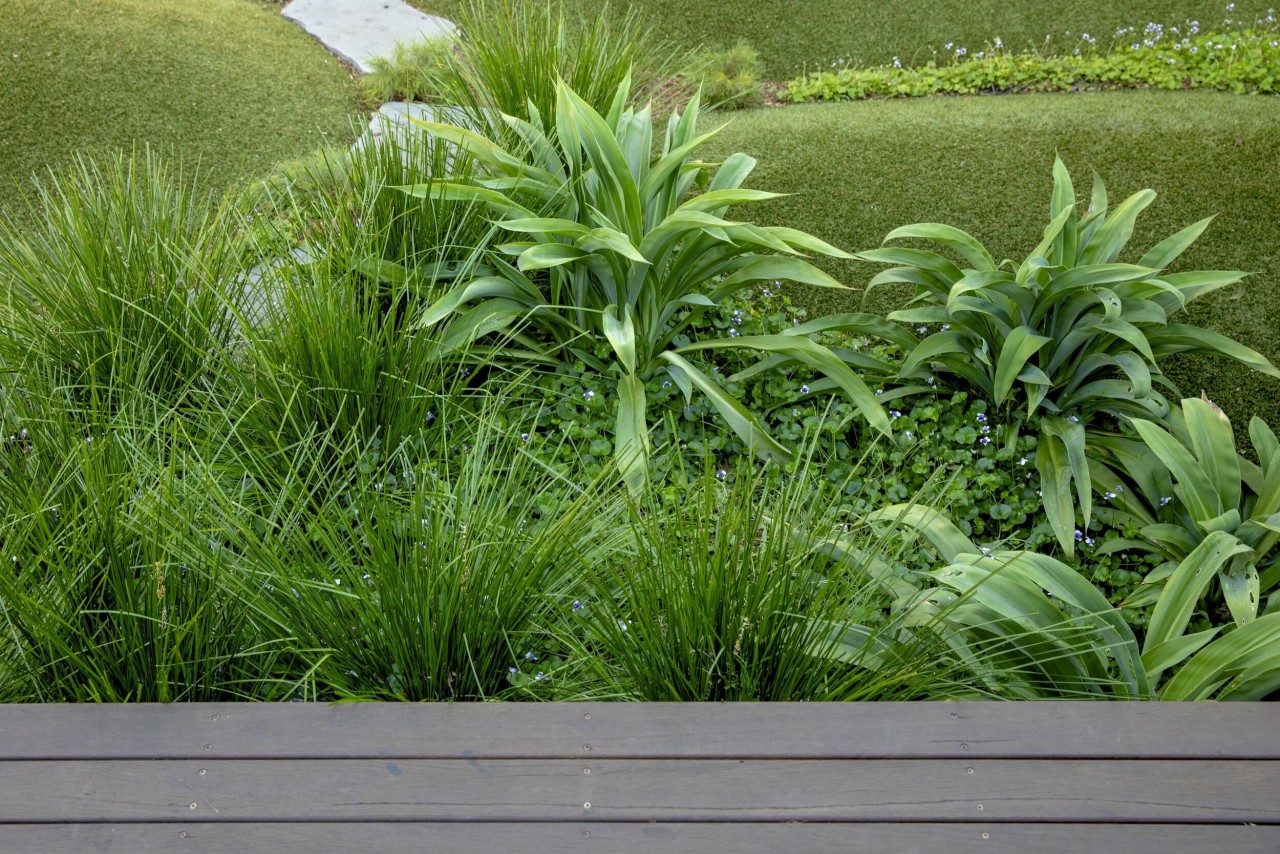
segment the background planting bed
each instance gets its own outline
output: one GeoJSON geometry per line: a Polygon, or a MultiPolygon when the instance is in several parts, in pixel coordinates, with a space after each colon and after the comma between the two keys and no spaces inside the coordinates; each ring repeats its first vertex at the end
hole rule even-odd
{"type": "Polygon", "coordinates": [[[1280,810],[1272,794],[1280,783],[1280,747],[1249,734],[1271,732],[1280,721],[1276,706],[1256,704],[588,704],[112,705],[10,706],[0,711],[0,851],[448,850],[549,852],[590,851],[826,852],[831,851],[1064,852],[1081,850],[1275,852],[1280,846],[1280,810]]]}

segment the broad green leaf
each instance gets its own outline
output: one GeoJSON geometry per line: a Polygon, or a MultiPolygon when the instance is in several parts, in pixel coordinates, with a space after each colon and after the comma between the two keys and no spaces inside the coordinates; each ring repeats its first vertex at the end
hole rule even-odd
{"type": "Polygon", "coordinates": [[[591,230],[577,239],[576,244],[581,248],[593,253],[605,249],[615,252],[634,262],[647,265],[649,262],[626,236],[620,232],[609,228],[598,227],[591,230]]]}
{"type": "Polygon", "coordinates": [[[636,341],[632,307],[625,304],[623,318],[619,320],[617,312],[618,307],[612,304],[604,308],[602,322],[604,334],[610,342],[626,374],[634,374],[636,367],[636,341]]]}
{"type": "Polygon", "coordinates": [[[1149,250],[1138,263],[1141,266],[1162,270],[1179,257],[1207,228],[1214,218],[1210,216],[1195,223],[1181,230],[1161,241],[1149,250]]]}
{"type": "Polygon", "coordinates": [[[517,283],[505,278],[497,277],[483,277],[452,288],[428,308],[415,324],[416,328],[429,328],[456,311],[461,306],[473,301],[495,297],[504,297],[515,300],[541,299],[537,292],[530,294],[517,283]]]}
{"type": "MultiPolygon", "coordinates": [[[[1214,692],[1247,669],[1261,665],[1273,670],[1280,668],[1280,612],[1259,618],[1248,625],[1234,630],[1210,644],[1183,665],[1178,671],[1160,690],[1161,700],[1184,701],[1209,699],[1214,692]]],[[[1236,696],[1240,699],[1262,699],[1242,692],[1236,696]]],[[[1227,688],[1223,695],[1223,699],[1235,699],[1227,688]]]]}
{"type": "Polygon", "coordinates": [[[658,356],[680,369],[690,382],[706,395],[708,399],[733,430],[749,448],[762,457],[775,459],[784,462],[790,462],[792,455],[790,451],[771,437],[762,422],[702,372],[674,351],[666,350],[658,356]]]}
{"type": "Polygon", "coordinates": [[[1052,530],[1067,555],[1073,557],[1075,548],[1075,506],[1071,491],[1071,468],[1065,445],[1059,436],[1042,430],[1037,445],[1036,464],[1040,479],[1041,499],[1052,530]]]}
{"type": "Polygon", "coordinates": [[[848,289],[829,275],[801,259],[790,257],[762,256],[751,261],[720,282],[715,293],[727,294],[755,281],[790,281],[804,284],[841,289],[848,289]]]}
{"type": "Polygon", "coordinates": [[[646,395],[643,382],[634,373],[628,372],[618,380],[618,408],[615,431],[615,459],[625,482],[630,490],[637,493],[647,481],[649,449],[648,431],[646,421],[646,395]]]}
{"type": "Polygon", "coordinates": [[[902,238],[918,238],[932,240],[950,247],[963,257],[978,271],[990,271],[995,269],[996,265],[991,255],[974,237],[959,229],[945,224],[929,223],[919,223],[901,227],[893,230],[884,239],[883,243],[902,238]]]}
{"type": "Polygon", "coordinates": [[[1038,335],[1028,326],[1019,326],[1013,330],[1004,343],[998,356],[994,384],[994,405],[999,406],[1004,402],[1015,380],[1031,357],[1053,339],[1038,335]]]}
{"type": "Polygon", "coordinates": [[[1218,579],[1224,598],[1235,624],[1242,626],[1254,620],[1260,603],[1260,581],[1256,565],[1251,561],[1255,556],[1251,549],[1249,554],[1235,557],[1225,571],[1219,573],[1218,579]]]}
{"type": "Polygon", "coordinates": [[[1212,532],[1182,561],[1167,582],[1151,616],[1143,651],[1152,649],[1184,633],[1193,612],[1216,574],[1235,556],[1250,553],[1249,547],[1230,534],[1223,532],[1212,532]]]}
{"type": "Polygon", "coordinates": [[[557,243],[537,244],[526,250],[518,257],[517,262],[518,269],[522,271],[545,269],[558,266],[583,259],[593,254],[573,245],[557,243]]]}
{"type": "Polygon", "coordinates": [[[1157,679],[1163,671],[1180,663],[1201,649],[1218,635],[1220,629],[1214,628],[1188,635],[1180,635],[1163,642],[1143,653],[1142,662],[1150,678],[1157,679]]]}
{"type": "Polygon", "coordinates": [[[1132,233],[1137,215],[1156,198],[1156,193],[1149,188],[1134,194],[1114,208],[1105,221],[1095,229],[1088,244],[1079,249],[1078,264],[1088,264],[1111,263],[1127,243],[1132,233]]]}
{"type": "Polygon", "coordinates": [[[953,563],[963,554],[978,554],[980,549],[970,540],[940,511],[926,505],[916,504],[895,504],[867,514],[864,519],[869,522],[885,522],[909,528],[920,533],[936,548],[944,560],[953,563]]]}
{"type": "Polygon", "coordinates": [[[1242,497],[1241,472],[1235,447],[1234,435],[1228,420],[1215,405],[1206,400],[1190,398],[1182,401],[1182,407],[1193,450],[1206,475],[1218,494],[1221,508],[1228,511],[1239,509],[1242,497]]]}
{"type": "Polygon", "coordinates": [[[697,342],[678,349],[681,353],[707,349],[746,348],[784,355],[820,372],[838,385],[871,426],[887,436],[893,436],[888,415],[864,382],[830,350],[805,337],[779,334],[774,335],[746,336],[697,342]]]}
{"type": "Polygon", "coordinates": [[[1147,339],[1154,351],[1163,356],[1183,352],[1193,352],[1225,356],[1236,360],[1253,369],[1280,379],[1280,371],[1259,353],[1225,336],[1195,326],[1180,324],[1171,324],[1161,329],[1151,330],[1147,335],[1147,339]]]}
{"type": "Polygon", "coordinates": [[[1171,435],[1151,422],[1141,419],[1133,419],[1132,423],[1147,446],[1172,474],[1182,491],[1182,498],[1194,519],[1207,520],[1220,515],[1224,510],[1219,493],[1209,475],[1186,447],[1171,435]]]}

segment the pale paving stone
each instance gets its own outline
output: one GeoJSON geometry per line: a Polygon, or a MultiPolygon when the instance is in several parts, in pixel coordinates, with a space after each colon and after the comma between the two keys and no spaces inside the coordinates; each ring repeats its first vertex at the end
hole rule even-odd
{"type": "Polygon", "coordinates": [[[282,15],[296,23],[326,46],[329,50],[366,73],[372,70],[370,62],[374,58],[392,56],[397,43],[453,36],[457,31],[456,25],[446,19],[426,14],[399,0],[294,0],[282,9],[282,15]]]}

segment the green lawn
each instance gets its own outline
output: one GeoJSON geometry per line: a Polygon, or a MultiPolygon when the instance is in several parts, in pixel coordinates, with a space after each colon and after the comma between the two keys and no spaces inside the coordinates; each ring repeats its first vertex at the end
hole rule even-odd
{"type": "Polygon", "coordinates": [[[349,73],[316,42],[280,16],[274,5],[246,0],[4,0],[0,10],[0,208],[16,205],[31,174],[66,164],[76,152],[99,152],[147,143],[180,154],[185,163],[199,162],[211,186],[268,170],[279,159],[301,156],[329,140],[347,137],[358,102],[349,73]]]}
{"type": "MultiPolygon", "coordinates": [[[[715,143],[721,151],[743,150],[760,159],[753,186],[796,194],[755,208],[757,219],[810,231],[848,250],[872,248],[894,227],[917,221],[943,222],[969,230],[999,257],[1023,258],[1035,246],[1047,221],[1053,152],[1057,150],[1073,173],[1078,193],[1087,195],[1092,167],[1106,180],[1113,204],[1141,188],[1152,187],[1160,196],[1140,217],[1132,246],[1142,248],[1207,215],[1218,214],[1210,229],[1179,263],[1182,269],[1228,268],[1255,272],[1238,293],[1224,291],[1204,298],[1189,311],[1194,321],[1234,337],[1280,363],[1280,219],[1276,215],[1276,187],[1280,185],[1280,99],[1204,93],[1117,92],[1100,94],[946,98],[790,107],[735,115],[715,143]]],[[[1170,372],[1188,394],[1205,390],[1243,424],[1255,412],[1273,424],[1280,423],[1280,383],[1222,361],[1183,362],[1170,372]]],[[[862,294],[808,291],[802,296],[815,311],[862,307],[862,294]]],[[[880,268],[866,263],[838,262],[825,265],[848,285],[861,286],[880,268]]],[[[903,292],[875,291],[864,305],[875,312],[897,308],[903,292]]]]}
{"type": "MultiPolygon", "coordinates": [[[[863,64],[889,63],[897,55],[903,63],[928,60],[931,48],[941,49],[948,41],[975,51],[997,36],[1007,47],[1043,46],[1047,34],[1053,33],[1053,45],[1071,45],[1086,31],[1099,39],[1099,47],[1108,43],[1117,27],[1143,26],[1150,21],[1175,24],[1194,17],[1206,28],[1230,16],[1238,22],[1264,14],[1266,5],[1240,2],[1233,13],[1225,12],[1225,3],[1200,0],[1145,0],[1115,4],[1099,0],[1078,0],[1068,3],[1041,0],[903,0],[889,3],[878,0],[758,0],[754,2],[691,3],[680,0],[634,0],[633,4],[642,11],[662,35],[688,48],[700,44],[727,45],[744,38],[760,51],[768,79],[789,79],[805,68],[826,67],[839,58],[863,64]]],[[[408,0],[423,10],[456,19],[470,0],[408,0]]],[[[599,13],[600,0],[562,0],[567,10],[593,17],[599,13]]]]}

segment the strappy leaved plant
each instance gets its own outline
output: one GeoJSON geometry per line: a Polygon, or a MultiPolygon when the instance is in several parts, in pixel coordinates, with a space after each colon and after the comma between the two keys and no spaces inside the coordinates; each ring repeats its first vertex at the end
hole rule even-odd
{"type": "MultiPolygon", "coordinates": [[[[1168,319],[1197,297],[1241,280],[1247,274],[1229,271],[1166,272],[1209,225],[1210,216],[1157,243],[1134,264],[1119,261],[1132,234],[1136,217],[1157,195],[1150,189],[1140,191],[1110,210],[1104,183],[1095,176],[1090,208],[1080,216],[1071,179],[1060,158],[1055,160],[1050,222],[1039,245],[1021,263],[999,262],[970,234],[945,224],[913,224],[892,231],[884,240],[925,239],[957,253],[965,267],[934,251],[893,246],[858,253],[860,259],[896,265],[874,276],[867,289],[888,283],[913,284],[915,293],[905,309],[889,314],[888,319],[933,330],[922,337],[867,315],[848,315],[845,328],[890,339],[907,354],[901,365],[879,365],[898,396],[928,391],[931,378],[970,389],[989,400],[1009,442],[1028,424],[1039,431],[1037,461],[1046,513],[1063,548],[1073,554],[1077,495],[1079,514],[1087,525],[1091,514],[1090,481],[1085,446],[1087,433],[1114,419],[1162,417],[1170,408],[1158,385],[1177,391],[1158,366],[1166,356],[1187,352],[1226,356],[1277,378],[1280,373],[1264,356],[1223,335],[1168,319]]],[[[859,365],[876,369],[862,356],[859,365]]]]}
{"type": "MultiPolygon", "coordinates": [[[[918,505],[896,505],[872,515],[871,520],[913,528],[929,540],[947,565],[930,574],[938,586],[921,592],[918,606],[921,619],[935,619],[950,630],[950,646],[965,660],[990,665],[991,678],[1032,698],[1093,696],[1126,699],[1199,700],[1259,700],[1280,689],[1280,613],[1270,613],[1241,626],[1183,635],[1187,623],[1171,623],[1172,631],[1158,632],[1154,620],[1141,648],[1124,617],[1077,570],[1049,556],[1029,552],[981,550],[937,511],[918,505]],[[1161,684],[1162,673],[1173,668],[1177,671],[1161,684]]],[[[1189,555],[1175,575],[1199,575],[1198,555],[1189,555]]],[[[1223,544],[1209,542],[1226,534],[1215,532],[1205,539],[1206,548],[1218,548],[1223,544]]],[[[1181,610],[1172,601],[1177,594],[1172,584],[1163,595],[1171,598],[1170,611],[1181,610]]],[[[1188,615],[1195,596],[1179,599],[1188,615]]]]}
{"type": "Polygon", "coordinates": [[[664,369],[688,397],[697,387],[745,442],[761,455],[786,460],[791,453],[769,435],[761,421],[687,358],[693,352],[729,347],[783,354],[828,376],[876,427],[888,434],[888,417],[858,375],[830,351],[802,334],[745,336],[689,343],[687,329],[702,313],[753,282],[783,280],[825,287],[843,286],[798,256],[803,252],[849,258],[845,253],[803,232],[724,219],[727,208],[778,196],[741,187],[757,161],[738,152],[717,166],[694,157],[715,133],[697,134],[698,98],[669,118],[660,156],[652,156],[654,128],[650,108],[627,109],[628,82],[619,87],[607,116],[600,115],[561,81],[554,126],[545,126],[536,108],[529,109],[533,120],[504,119],[526,143],[517,155],[473,131],[449,125],[420,123],[427,131],[469,152],[485,172],[469,181],[403,189],[410,194],[441,193],[445,198],[482,203],[499,216],[495,225],[517,238],[488,253],[486,273],[456,285],[423,315],[421,325],[440,328],[441,348],[472,346],[471,353],[497,365],[514,361],[614,377],[618,401],[614,454],[629,485],[643,480],[648,454],[645,381],[664,369]],[[608,339],[610,357],[597,357],[595,342],[608,339]]]}
{"type": "MultiPolygon", "coordinates": [[[[1234,623],[1244,625],[1257,618],[1261,599],[1280,584],[1280,441],[1269,427],[1255,416],[1248,431],[1258,464],[1238,454],[1230,421],[1210,401],[1199,399],[1182,400],[1180,418],[1170,419],[1172,431],[1140,418],[1133,421],[1140,439],[1100,439],[1098,445],[1109,454],[1106,462],[1090,461],[1095,487],[1109,499],[1112,508],[1105,512],[1113,525],[1134,524],[1141,539],[1112,539],[1101,550],[1138,549],[1160,555],[1167,561],[1147,576],[1142,587],[1123,605],[1134,607],[1155,603],[1149,634],[1174,636],[1185,629],[1193,609],[1202,601],[1215,577],[1234,623]]],[[[1272,596],[1267,611],[1280,609],[1280,597],[1272,596]]]]}

